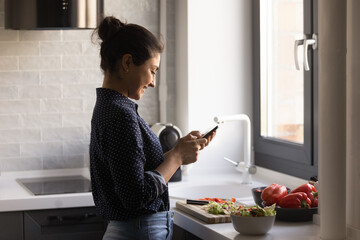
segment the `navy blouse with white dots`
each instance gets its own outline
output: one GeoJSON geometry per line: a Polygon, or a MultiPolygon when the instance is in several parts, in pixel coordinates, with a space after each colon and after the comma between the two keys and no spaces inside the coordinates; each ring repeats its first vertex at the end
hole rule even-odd
{"type": "Polygon", "coordinates": [[[98,88],[96,104],[93,113],[91,124],[90,157],[90,164],[93,199],[98,210],[105,220],[125,220],[152,213],[169,210],[169,202],[168,189],[164,179],[155,169],[164,161],[163,153],[159,139],[152,131],[149,126],[137,113],[137,104],[113,89],[98,88]]]}

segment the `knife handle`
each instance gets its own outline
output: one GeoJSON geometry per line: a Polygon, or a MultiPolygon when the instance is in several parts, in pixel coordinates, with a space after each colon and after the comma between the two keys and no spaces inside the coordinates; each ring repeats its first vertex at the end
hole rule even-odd
{"type": "Polygon", "coordinates": [[[186,202],[188,204],[201,205],[205,205],[209,203],[209,201],[203,200],[197,200],[187,199],[186,202]]]}

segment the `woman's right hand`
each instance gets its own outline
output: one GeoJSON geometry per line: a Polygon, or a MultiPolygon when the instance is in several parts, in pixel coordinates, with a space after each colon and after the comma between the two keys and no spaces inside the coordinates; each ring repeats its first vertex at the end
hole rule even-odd
{"type": "Polygon", "coordinates": [[[201,138],[202,134],[198,131],[192,131],[187,135],[182,138],[179,139],[176,145],[173,150],[174,150],[179,157],[180,162],[181,160],[181,165],[185,165],[196,162],[198,158],[199,152],[205,147],[208,140],[204,138],[201,138]]]}

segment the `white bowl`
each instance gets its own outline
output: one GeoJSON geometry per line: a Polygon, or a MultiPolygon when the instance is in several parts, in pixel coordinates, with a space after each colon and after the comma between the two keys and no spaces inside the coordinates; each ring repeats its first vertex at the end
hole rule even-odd
{"type": "Polygon", "coordinates": [[[247,235],[263,235],[267,233],[272,227],[274,225],[275,219],[276,216],[269,216],[259,217],[245,216],[235,215],[231,214],[231,218],[233,226],[234,226],[235,230],[242,234],[247,235]]]}

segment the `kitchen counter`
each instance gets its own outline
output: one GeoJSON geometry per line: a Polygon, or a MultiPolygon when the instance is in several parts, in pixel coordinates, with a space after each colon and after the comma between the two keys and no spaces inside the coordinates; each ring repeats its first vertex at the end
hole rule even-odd
{"type": "Polygon", "coordinates": [[[195,235],[203,239],[210,240],[251,240],[298,240],[312,240],[319,239],[319,234],[320,230],[319,226],[314,224],[311,222],[296,223],[288,222],[275,221],[274,225],[271,229],[266,235],[258,236],[250,236],[242,235],[236,231],[233,227],[232,223],[207,224],[179,210],[175,210],[175,215],[174,222],[180,227],[185,229],[195,235]]]}
{"type": "MultiPolygon", "coordinates": [[[[242,235],[233,228],[232,223],[228,223],[208,224],[178,209],[172,208],[175,212],[174,219],[174,223],[189,232],[203,239],[210,240],[248,239],[255,240],[312,240],[319,239],[320,227],[312,222],[290,222],[276,221],[273,227],[266,235],[260,236],[250,236],[242,235]]],[[[206,188],[209,184],[215,188],[229,185],[236,186],[241,194],[238,196],[236,188],[233,194],[237,201],[250,205],[254,204],[250,190],[243,195],[242,186],[241,182],[242,178],[241,173],[235,171],[226,171],[222,173],[217,169],[213,171],[208,171],[192,173],[188,176],[184,176],[182,182],[174,183],[169,183],[170,200],[172,207],[175,207],[176,201],[183,200],[180,196],[183,188],[187,197],[192,188],[199,186],[196,190],[199,191],[203,185],[206,188]]],[[[294,188],[305,182],[305,180],[282,174],[258,167],[258,171],[253,177],[252,184],[245,186],[250,189],[253,187],[265,186],[274,183],[283,184],[290,188],[294,188]]],[[[204,197],[223,197],[221,196],[201,196],[204,197]]],[[[198,194],[205,194],[203,192],[198,194]]]]}
{"type": "MultiPolygon", "coordinates": [[[[233,169],[221,170],[217,169],[198,172],[192,172],[187,176],[183,176],[182,182],[173,182],[169,183],[169,188],[171,207],[175,212],[174,219],[174,223],[184,229],[204,239],[210,240],[233,239],[276,239],[309,240],[318,239],[319,231],[319,225],[312,224],[312,222],[298,223],[280,222],[276,221],[274,226],[269,233],[263,236],[253,237],[244,236],[235,231],[231,223],[212,224],[208,224],[189,215],[175,208],[176,201],[183,200],[182,194],[191,194],[191,188],[198,187],[195,191],[204,190],[198,194],[205,194],[209,187],[216,189],[226,186],[241,186],[241,173],[237,172],[233,169]]],[[[18,178],[31,178],[79,175],[89,178],[89,169],[85,168],[81,169],[69,169],[36,171],[14,172],[2,172],[0,178],[0,212],[64,208],[95,206],[90,192],[84,193],[60,194],[35,196],[15,181],[18,178]]],[[[258,167],[258,172],[254,175],[252,184],[245,187],[248,188],[267,185],[275,182],[293,188],[305,182],[305,180],[296,178],[264,169],[258,167]]],[[[234,190],[234,196],[237,200],[246,204],[252,204],[253,200],[249,191],[240,196],[236,195],[238,190],[234,190]]],[[[232,195],[231,187],[228,194],[232,195]]]]}
{"type": "Polygon", "coordinates": [[[47,195],[35,196],[17,182],[16,179],[21,178],[32,178],[47,177],[64,176],[81,175],[89,179],[89,168],[82,168],[80,169],[71,169],[49,170],[38,171],[10,172],[2,172],[0,178],[0,212],[47,209],[81,207],[94,206],[94,204],[91,192],[82,193],[60,194],[47,195]]]}

